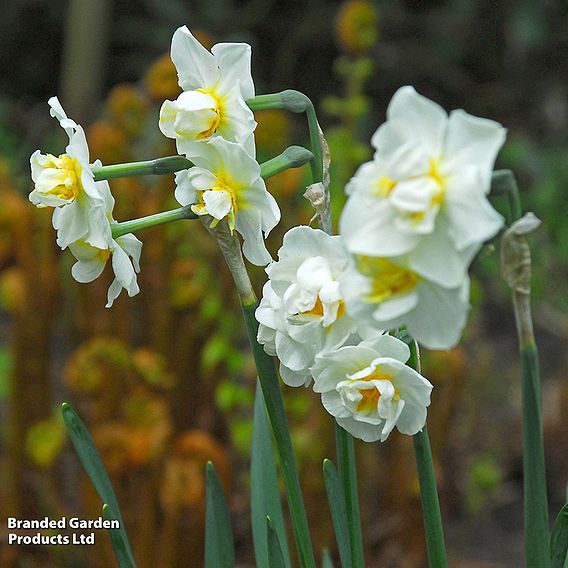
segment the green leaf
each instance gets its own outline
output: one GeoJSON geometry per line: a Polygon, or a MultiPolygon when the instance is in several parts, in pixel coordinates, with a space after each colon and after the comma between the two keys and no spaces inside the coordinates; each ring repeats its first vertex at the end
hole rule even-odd
{"type": "Polygon", "coordinates": [[[135,566],[135,564],[124,527],[124,522],[122,518],[113,488],[99,453],[92,437],[82,421],[72,407],[67,403],[62,403],[62,415],[68,433],[79,458],[87,474],[103,503],[109,508],[113,519],[119,520],[120,528],[116,530],[121,533],[120,538],[124,544],[128,563],[120,566],[135,566]]]}
{"type": "Polygon", "coordinates": [[[566,566],[568,547],[568,503],[563,506],[558,515],[552,529],[550,541],[551,568],[563,568],[566,566]]]}
{"type": "Polygon", "coordinates": [[[257,566],[262,568],[269,566],[266,518],[270,517],[272,526],[282,547],[282,551],[286,568],[291,568],[291,563],[285,526],[281,504],[271,431],[260,386],[257,382],[253,426],[253,436],[251,466],[251,506],[253,539],[257,566]]]}
{"type": "Polygon", "coordinates": [[[351,555],[352,563],[354,568],[364,568],[364,554],[357,481],[356,462],[354,443],[353,437],[336,422],[336,442],[339,480],[342,486],[348,527],[351,546],[351,555]]]}
{"type": "Polygon", "coordinates": [[[345,500],[341,484],[337,470],[334,464],[326,458],[323,463],[323,469],[325,485],[337,543],[342,567],[347,568],[352,568],[352,555],[345,500]]]}
{"type": "MultiPolygon", "coordinates": [[[[127,542],[125,532],[118,529],[107,529],[111,540],[111,544],[117,561],[120,568],[127,568],[134,567],[131,555],[128,540],[127,542]]],[[[112,512],[108,504],[103,504],[103,519],[113,521],[117,520],[120,521],[112,512]]]]}
{"type": "Polygon", "coordinates": [[[270,517],[266,516],[266,528],[268,548],[268,564],[269,568],[284,568],[286,567],[278,535],[271,521],[270,517]]]}
{"type": "Polygon", "coordinates": [[[322,565],[321,563],[322,568],[334,568],[333,562],[330,554],[328,549],[324,549],[322,555],[322,565]]]}
{"type": "Polygon", "coordinates": [[[266,353],[263,348],[256,340],[259,326],[255,316],[255,311],[258,306],[258,301],[252,303],[241,303],[248,335],[264,397],[279,457],[279,463],[287,493],[291,522],[296,542],[299,560],[299,565],[303,568],[315,568],[316,564],[312,548],[309,527],[298,474],[286,413],[284,408],[280,386],[273,358],[266,353]]]}
{"type": "Polygon", "coordinates": [[[212,462],[208,462],[206,466],[206,519],[205,542],[205,568],[234,568],[235,562],[234,542],[229,512],[220,482],[212,462]]]}

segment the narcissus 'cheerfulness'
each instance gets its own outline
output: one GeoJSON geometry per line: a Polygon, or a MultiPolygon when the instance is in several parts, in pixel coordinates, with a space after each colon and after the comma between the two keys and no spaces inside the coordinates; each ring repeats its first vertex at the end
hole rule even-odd
{"type": "Polygon", "coordinates": [[[414,435],[424,427],[432,388],[431,383],[414,370],[405,364],[410,355],[408,345],[389,335],[381,335],[373,339],[363,341],[353,346],[345,346],[318,356],[312,371],[315,381],[313,390],[321,394],[322,402],[327,411],[335,417],[339,425],[356,437],[368,442],[385,441],[395,427],[403,434],[414,435]]]}
{"type": "Polygon", "coordinates": [[[30,158],[32,180],[36,186],[29,196],[30,201],[38,207],[54,207],[53,225],[57,232],[57,242],[61,248],[66,248],[70,243],[80,239],[94,246],[103,247],[106,241],[101,228],[104,217],[104,199],[101,193],[108,190],[108,181],[95,182],[89,159],[89,150],[84,131],[81,126],[68,118],[59,101],[55,96],[48,100],[51,115],[57,118],[69,137],[69,143],[64,154],[57,157],[50,154],[43,154],[37,149],[30,158]]]}
{"type": "Polygon", "coordinates": [[[395,257],[406,254],[410,266],[441,286],[455,288],[461,284],[471,261],[483,242],[494,236],[502,226],[503,220],[487,200],[495,158],[505,139],[505,130],[498,122],[472,116],[461,110],[452,111],[449,116],[440,106],[420,95],[411,87],[406,86],[396,92],[387,110],[387,121],[377,131],[371,140],[376,152],[373,160],[361,166],[346,188],[349,197],[340,219],[340,231],[349,250],[355,254],[378,257],[395,257]]]}
{"type": "Polygon", "coordinates": [[[264,243],[264,239],[280,220],[280,211],[275,200],[267,190],[264,181],[260,176],[260,166],[256,161],[242,146],[219,137],[215,137],[206,143],[200,144],[192,158],[195,167],[178,172],[175,178],[176,184],[175,197],[181,205],[194,204],[192,208],[197,215],[209,215],[214,218],[211,226],[215,227],[221,220],[227,220],[231,231],[236,230],[243,238],[243,252],[246,258],[254,264],[262,266],[268,264],[272,259],[264,243]]]}
{"type": "Polygon", "coordinates": [[[160,111],[159,127],[164,135],[175,140],[178,152],[191,158],[197,142],[209,139],[214,136],[220,136],[230,141],[242,144],[250,154],[254,154],[254,139],[252,134],[256,126],[252,111],[247,106],[245,101],[254,96],[254,85],[251,73],[251,47],[244,43],[220,43],[213,46],[210,52],[199,43],[185,25],[177,29],[172,38],[171,57],[179,76],[179,84],[183,91],[175,101],[165,100],[160,111]]]}
{"type": "Polygon", "coordinates": [[[255,314],[259,324],[258,341],[263,345],[266,352],[279,357],[281,375],[285,383],[291,386],[307,385],[311,383],[310,369],[315,360],[315,356],[323,350],[332,349],[344,343],[356,330],[354,322],[345,312],[345,305],[339,286],[339,277],[348,265],[348,256],[341,243],[341,237],[329,235],[318,229],[301,226],[290,229],[284,237],[283,244],[278,253],[279,260],[270,264],[266,269],[270,280],[264,286],[262,300],[255,314]]]}

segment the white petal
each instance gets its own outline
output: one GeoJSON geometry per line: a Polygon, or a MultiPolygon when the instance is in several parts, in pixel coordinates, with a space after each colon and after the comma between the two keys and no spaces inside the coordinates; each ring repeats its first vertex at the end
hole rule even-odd
{"type": "Polygon", "coordinates": [[[473,258],[479,249],[479,245],[472,245],[460,251],[456,249],[454,238],[450,235],[450,229],[446,215],[440,214],[437,220],[436,230],[428,235],[424,235],[418,245],[408,256],[408,261],[413,270],[427,279],[447,288],[453,288],[460,286],[467,274],[467,270],[473,258]]]}
{"type": "Polygon", "coordinates": [[[473,191],[471,185],[465,185],[451,192],[449,187],[445,198],[447,216],[450,222],[449,235],[454,240],[455,246],[458,250],[462,250],[473,245],[479,245],[493,237],[501,228],[504,223],[503,217],[492,207],[484,193],[473,191]]]}
{"type": "Polygon", "coordinates": [[[285,366],[281,364],[279,370],[280,368],[280,375],[284,383],[289,386],[294,387],[305,386],[309,386],[312,380],[312,378],[308,370],[297,371],[293,371],[285,366]]]}
{"type": "Polygon", "coordinates": [[[272,258],[266,247],[261,229],[261,221],[259,212],[255,210],[245,210],[238,211],[236,218],[235,229],[243,236],[243,254],[251,263],[260,266],[264,266],[271,262],[272,258]]]}
{"type": "Polygon", "coordinates": [[[203,194],[203,199],[206,207],[206,211],[213,217],[220,220],[224,218],[231,210],[232,206],[231,194],[229,192],[220,190],[215,190],[211,191],[205,191],[203,194]]]}
{"type": "Polygon", "coordinates": [[[254,85],[251,70],[251,46],[245,43],[220,43],[213,46],[211,51],[216,58],[220,71],[220,77],[218,88],[220,92],[226,93],[237,84],[239,85],[240,93],[244,100],[254,97],[254,85]]]}
{"type": "Polygon", "coordinates": [[[207,49],[203,47],[191,33],[187,27],[184,26],[177,29],[172,38],[171,53],[171,58],[176,68],[179,79],[179,83],[183,90],[187,91],[199,88],[206,88],[215,85],[219,79],[219,70],[215,58],[207,49]]]}
{"type": "Polygon", "coordinates": [[[449,118],[444,151],[446,158],[444,166],[448,171],[457,171],[461,168],[474,165],[482,169],[483,175],[484,194],[490,191],[490,178],[496,156],[505,141],[506,131],[499,123],[488,119],[473,116],[461,110],[456,110],[451,113],[449,118]]]}
{"type": "Polygon", "coordinates": [[[432,156],[437,156],[441,153],[445,131],[448,120],[446,112],[436,103],[418,94],[413,87],[407,86],[399,89],[394,95],[387,109],[387,119],[403,121],[412,128],[413,139],[417,141],[431,152],[432,156]]]}
{"type": "Polygon", "coordinates": [[[404,231],[397,227],[392,206],[388,201],[365,195],[360,192],[355,192],[349,198],[342,212],[339,223],[340,232],[346,246],[352,253],[357,254],[375,256],[397,256],[407,253],[415,247],[418,238],[416,234],[404,231]]]}
{"type": "Polygon", "coordinates": [[[450,290],[445,289],[422,280],[418,285],[419,301],[408,322],[408,330],[414,338],[429,349],[445,350],[454,347],[458,342],[466,322],[469,308],[468,294],[469,286],[469,280],[466,281],[462,287],[450,290]]]}

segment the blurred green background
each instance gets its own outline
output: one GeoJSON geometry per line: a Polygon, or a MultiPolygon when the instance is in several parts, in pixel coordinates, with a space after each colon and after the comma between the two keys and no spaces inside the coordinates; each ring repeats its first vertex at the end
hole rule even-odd
{"type": "MultiPolygon", "coordinates": [[[[185,23],[208,48],[218,41],[244,40],[253,46],[253,74],[258,94],[294,87],[313,99],[331,149],[332,199],[336,221],[343,202],[343,187],[358,165],[371,157],[370,136],[384,119],[387,103],[397,88],[408,83],[449,110],[457,108],[502,122],[509,136],[496,165],[516,171],[525,210],[533,210],[545,223],[532,240],[534,255],[534,313],[544,378],[544,414],[551,513],[563,504],[568,473],[568,379],[566,370],[568,245],[568,143],[568,4],[559,0],[340,1],[212,0],[14,0],[3,5],[0,23],[0,504],[0,565],[10,567],[113,567],[108,535],[97,532],[97,547],[8,547],[5,518],[98,517],[101,505],[83,474],[58,418],[61,401],[74,404],[91,430],[109,468],[140,568],[202,566],[204,463],[214,460],[229,498],[240,566],[254,566],[249,514],[248,468],[255,375],[230,278],[213,243],[198,223],[180,224],[143,232],[141,293],[131,300],[123,295],[111,310],[104,309],[109,270],[95,283],[81,286],[70,278],[71,254],[57,250],[49,212],[29,205],[29,155],[36,149],[62,154],[67,137],[48,113],[47,99],[57,93],[69,115],[85,125],[93,158],[108,163],[151,158],[176,152],[156,127],[160,102],[178,95],[175,73],[167,55],[173,30],[185,23]]],[[[485,247],[474,264],[471,319],[461,346],[448,353],[424,353],[423,372],[435,385],[429,419],[452,567],[517,568],[522,562],[522,491],[519,372],[509,293],[499,277],[497,241],[485,247]]],[[[394,433],[385,445],[357,445],[367,563],[369,567],[416,568],[425,566],[425,549],[411,439],[394,433]]],[[[311,391],[284,389],[315,543],[335,551],[321,474],[321,459],[333,456],[333,424],[311,391]]],[[[113,180],[118,221],[173,207],[173,177],[113,180]]],[[[310,178],[307,170],[291,170],[268,182],[283,211],[283,221],[268,241],[274,254],[286,229],[309,220],[311,213],[301,195],[310,178]]],[[[307,129],[301,117],[270,111],[258,114],[257,142],[260,162],[292,144],[306,143],[307,129]]],[[[264,281],[262,269],[251,270],[258,293],[264,281]]],[[[494,202],[503,213],[506,203],[494,202]]]]}

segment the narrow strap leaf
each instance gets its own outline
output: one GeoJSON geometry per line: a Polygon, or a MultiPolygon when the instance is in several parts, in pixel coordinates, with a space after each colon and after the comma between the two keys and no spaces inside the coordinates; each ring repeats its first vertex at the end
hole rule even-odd
{"type": "Polygon", "coordinates": [[[324,568],[334,568],[333,562],[330,554],[328,549],[324,549],[322,555],[322,562],[321,567],[324,568]]]}
{"type": "Polygon", "coordinates": [[[108,509],[113,518],[119,521],[121,527],[117,530],[121,533],[120,538],[125,547],[129,562],[128,566],[135,566],[135,564],[116,497],[112,485],[94,441],[88,430],[73,408],[67,403],[63,403],[61,411],[65,425],[73,445],[86,473],[102,501],[108,509]]]}
{"type": "Polygon", "coordinates": [[[324,478],[328,500],[338,547],[342,568],[352,568],[352,555],[351,544],[345,500],[341,485],[340,479],[335,464],[326,458],[323,463],[323,468],[324,478]]]}
{"type": "Polygon", "coordinates": [[[269,568],[284,568],[286,567],[278,535],[271,521],[270,517],[266,516],[266,526],[268,549],[268,564],[269,568]]]}
{"type": "Polygon", "coordinates": [[[257,567],[262,568],[269,566],[266,518],[270,517],[271,525],[277,534],[286,568],[291,568],[291,562],[282,508],[272,441],[272,436],[261,388],[257,382],[254,412],[251,469],[251,505],[253,538],[257,567]]]}
{"type": "Polygon", "coordinates": [[[234,542],[229,512],[220,482],[213,464],[209,461],[206,466],[206,516],[205,539],[205,568],[233,568],[235,564],[234,542]]]}
{"type": "Polygon", "coordinates": [[[352,562],[354,568],[364,568],[364,555],[362,533],[360,514],[354,441],[353,437],[340,426],[336,422],[336,441],[339,477],[343,490],[351,548],[352,562]]]}
{"type": "Polygon", "coordinates": [[[558,515],[552,529],[550,541],[551,568],[564,568],[566,565],[568,549],[568,503],[563,506],[558,515]]]}
{"type": "MultiPolygon", "coordinates": [[[[115,529],[109,528],[108,531],[111,541],[111,543],[119,568],[135,568],[135,565],[131,556],[128,541],[127,542],[125,531],[120,529],[115,529]]],[[[113,514],[108,504],[103,504],[103,519],[111,521],[116,521],[120,522],[113,514]]]]}

